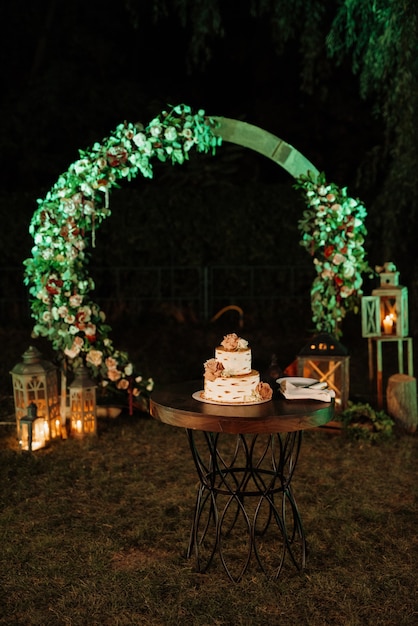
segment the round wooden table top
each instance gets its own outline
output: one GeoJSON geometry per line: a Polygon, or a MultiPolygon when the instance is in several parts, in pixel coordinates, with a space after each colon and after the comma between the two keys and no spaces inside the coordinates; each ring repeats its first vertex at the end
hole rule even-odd
{"type": "Polygon", "coordinates": [[[334,415],[334,402],[327,403],[315,400],[296,400],[274,399],[264,403],[247,405],[223,405],[204,402],[191,397],[201,389],[202,381],[190,381],[184,383],[171,385],[155,390],[152,394],[150,400],[150,413],[153,418],[170,425],[189,429],[213,432],[224,432],[234,434],[292,432],[319,427],[332,420],[334,415]]]}

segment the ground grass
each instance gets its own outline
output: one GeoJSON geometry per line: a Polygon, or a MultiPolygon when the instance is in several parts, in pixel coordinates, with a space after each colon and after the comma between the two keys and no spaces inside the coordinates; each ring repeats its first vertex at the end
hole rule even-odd
{"type": "Polygon", "coordinates": [[[0,623],[9,626],[117,626],[190,624],[194,626],[322,625],[362,626],[366,624],[408,626],[418,623],[416,568],[418,553],[417,521],[418,517],[418,439],[416,435],[396,435],[391,441],[374,444],[350,441],[342,436],[319,431],[305,433],[300,459],[293,483],[309,543],[307,569],[300,573],[287,561],[277,583],[265,577],[254,561],[241,583],[231,583],[217,559],[207,574],[196,573],[194,559],[185,558],[197,482],[184,431],[161,424],[142,414],[131,416],[123,414],[118,418],[100,420],[98,437],[55,442],[51,447],[31,455],[18,451],[13,428],[2,427],[0,458],[1,485],[0,623]]]}
{"type": "MultiPolygon", "coordinates": [[[[390,441],[372,444],[321,431],[306,432],[293,484],[309,544],[307,568],[301,573],[287,560],[277,583],[265,577],[254,560],[240,584],[229,581],[217,558],[206,575],[197,573],[194,559],[185,558],[198,482],[184,431],[161,424],[141,413],[131,417],[123,413],[118,419],[100,419],[98,436],[90,439],[57,441],[51,447],[31,455],[18,451],[14,426],[0,425],[0,626],[12,626],[210,626],[367,626],[414,626],[418,621],[416,566],[418,559],[418,435],[396,434],[390,441]]],[[[227,329],[222,327],[192,328],[167,320],[151,329],[139,321],[122,336],[122,347],[132,346],[140,365],[153,376],[158,384],[201,377],[202,364],[227,329]]],[[[262,372],[268,367],[273,351],[283,366],[288,364],[306,340],[276,325],[251,327],[248,321],[241,335],[251,341],[256,366],[262,372]]],[[[28,330],[4,329],[0,333],[3,355],[0,369],[0,418],[6,422],[14,412],[9,371],[32,341],[28,330]]],[[[351,394],[362,399],[367,386],[367,355],[362,342],[346,336],[351,354],[351,394]]],[[[44,355],[49,356],[45,345],[40,347],[44,355]]]]}

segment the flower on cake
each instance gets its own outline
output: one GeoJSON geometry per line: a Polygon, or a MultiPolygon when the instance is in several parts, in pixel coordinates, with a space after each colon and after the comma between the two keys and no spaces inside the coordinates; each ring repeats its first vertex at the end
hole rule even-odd
{"type": "Polygon", "coordinates": [[[194,114],[188,106],[181,104],[163,112],[150,122],[146,128],[139,124],[125,123],[118,125],[115,131],[101,143],[96,142],[90,150],[80,151],[80,156],[58,180],[42,201],[38,199],[38,207],[33,216],[29,229],[34,241],[31,258],[25,261],[25,284],[29,286],[31,300],[32,316],[35,320],[33,335],[47,337],[63,359],[66,368],[75,369],[82,362],[86,364],[94,377],[101,385],[129,391],[133,395],[152,390],[153,380],[136,374],[127,353],[117,350],[109,337],[111,328],[106,323],[105,313],[89,297],[95,286],[88,273],[89,247],[94,248],[97,227],[111,214],[109,206],[109,192],[122,179],[130,180],[139,174],[152,179],[153,172],[150,160],[154,158],[164,162],[184,164],[192,147],[201,152],[215,152],[222,139],[212,132],[216,123],[201,110],[194,114]]]}
{"type": "Polygon", "coordinates": [[[256,387],[255,392],[256,396],[261,400],[268,400],[272,399],[273,391],[271,387],[268,383],[264,382],[260,382],[256,387]]]}
{"type": "Polygon", "coordinates": [[[230,351],[236,351],[246,349],[248,348],[248,341],[239,337],[235,332],[230,334],[226,335],[221,343],[221,345],[225,350],[230,351]]]}
{"type": "Polygon", "coordinates": [[[298,226],[302,234],[301,244],[313,258],[316,275],[311,288],[311,304],[313,324],[318,332],[329,332],[339,338],[342,334],[340,326],[348,310],[358,313],[363,281],[362,273],[373,273],[366,260],[366,253],[363,246],[367,232],[364,222],[367,215],[366,208],[360,200],[349,197],[346,188],[339,188],[335,183],[327,183],[323,172],[316,177],[309,173],[298,178],[295,187],[304,193],[308,208],[304,212],[298,226]]]}
{"type": "Polygon", "coordinates": [[[204,375],[207,380],[212,381],[216,380],[217,378],[222,377],[225,373],[223,364],[215,358],[211,358],[204,363],[204,375]]]}

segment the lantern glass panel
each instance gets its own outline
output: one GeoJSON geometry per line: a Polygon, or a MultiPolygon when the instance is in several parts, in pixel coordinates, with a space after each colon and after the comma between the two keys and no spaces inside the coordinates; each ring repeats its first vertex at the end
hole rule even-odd
{"type": "Polygon", "coordinates": [[[409,331],[408,316],[408,291],[406,287],[400,286],[386,287],[373,290],[372,295],[379,298],[380,306],[380,330],[382,335],[392,335],[400,337],[406,337],[409,331]]]}
{"type": "Polygon", "coordinates": [[[70,386],[70,419],[71,433],[76,436],[80,437],[86,434],[95,434],[97,430],[96,392],[96,387],[89,379],[84,368],[76,374],[76,378],[70,386]]]}
{"type": "Polygon", "coordinates": [[[19,441],[19,446],[22,450],[29,451],[35,451],[44,447],[45,447],[48,440],[48,422],[42,417],[37,415],[37,406],[33,404],[28,407],[28,415],[26,415],[20,420],[19,441]]]}
{"type": "Polygon", "coordinates": [[[348,404],[349,390],[349,368],[350,356],[335,356],[299,355],[297,358],[298,375],[308,378],[313,378],[327,383],[329,388],[334,390],[335,394],[335,407],[336,411],[340,411],[346,408],[348,404]]]}

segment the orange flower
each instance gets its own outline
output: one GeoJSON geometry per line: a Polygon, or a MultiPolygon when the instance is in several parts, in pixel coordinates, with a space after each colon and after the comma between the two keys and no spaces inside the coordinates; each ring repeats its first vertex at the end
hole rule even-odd
{"type": "Polygon", "coordinates": [[[208,360],[204,364],[204,376],[207,380],[212,381],[221,376],[224,370],[223,364],[213,358],[208,360]]]}
{"type": "Polygon", "coordinates": [[[256,388],[256,392],[260,397],[263,400],[269,400],[272,398],[273,392],[269,384],[264,382],[260,382],[257,386],[256,388]]]}

